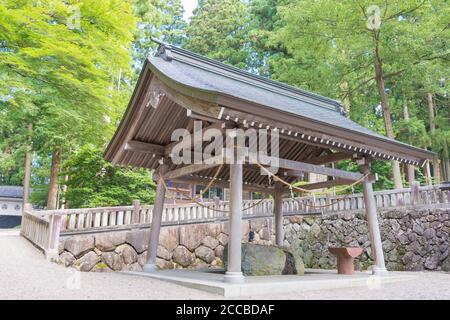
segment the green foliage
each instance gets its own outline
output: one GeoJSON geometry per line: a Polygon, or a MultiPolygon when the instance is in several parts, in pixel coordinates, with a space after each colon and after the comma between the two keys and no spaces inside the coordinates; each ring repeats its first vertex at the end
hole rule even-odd
{"type": "MultiPolygon", "coordinates": [[[[374,73],[374,67],[378,62],[377,52],[382,61],[385,90],[388,96],[389,112],[398,138],[415,146],[424,147],[429,146],[430,138],[426,131],[428,121],[427,106],[422,103],[428,92],[438,92],[445,97],[446,103],[445,111],[439,113],[435,120],[439,125],[434,138],[433,150],[444,153],[449,130],[447,117],[445,123],[440,123],[441,115],[445,118],[448,113],[448,83],[444,74],[448,74],[449,43],[448,22],[450,15],[448,4],[443,0],[427,1],[417,0],[392,2],[367,0],[363,1],[350,0],[337,2],[324,0],[293,0],[277,6],[274,31],[269,34],[269,44],[276,48],[285,48],[286,53],[273,55],[266,60],[273,78],[343,101],[350,106],[350,117],[357,122],[381,134],[386,134],[385,123],[380,105],[380,98],[374,73]],[[422,101],[421,109],[410,103],[411,120],[403,120],[402,104],[405,98],[411,101],[422,101]],[[368,28],[368,22],[374,13],[370,6],[376,6],[380,11],[380,29],[368,28]]],[[[390,169],[380,174],[388,181],[390,169]]],[[[258,0],[259,3],[269,1],[258,0]]]]}
{"type": "Polygon", "coordinates": [[[134,67],[136,75],[139,73],[142,65],[149,53],[156,49],[157,44],[152,41],[152,37],[159,39],[174,45],[180,45],[184,38],[184,30],[187,24],[183,19],[184,10],[182,5],[181,0],[135,0],[134,5],[134,12],[138,20],[138,26],[135,35],[134,46],[134,67]]]}
{"type": "Polygon", "coordinates": [[[115,167],[104,160],[101,150],[91,145],[86,145],[67,160],[62,171],[62,176],[66,175],[70,178],[67,183],[67,192],[63,194],[70,206],[75,208],[84,207],[112,206],[119,205],[131,205],[132,201],[137,199],[144,203],[153,203],[154,197],[154,183],[149,172],[144,169],[137,169],[122,167],[115,167]]]}
{"type": "MultiPolygon", "coordinates": [[[[383,190],[392,189],[394,185],[392,179],[389,178],[391,174],[392,170],[391,166],[391,162],[385,161],[373,161],[372,164],[371,170],[373,174],[378,176],[378,180],[372,185],[375,191],[379,190],[383,190]]],[[[349,160],[340,161],[337,165],[337,168],[352,172],[359,172],[358,165],[354,162],[349,160]]],[[[362,192],[362,188],[360,184],[359,184],[354,187],[354,192],[362,192]]],[[[352,190],[346,190],[344,194],[349,192],[352,190]]]]}
{"type": "Polygon", "coordinates": [[[249,44],[247,36],[250,25],[248,10],[248,5],[242,0],[202,0],[198,2],[198,6],[194,11],[190,23],[186,29],[186,39],[183,45],[184,48],[220,61],[232,65],[242,68],[247,68],[250,63],[249,44]]]}
{"type": "MultiPolygon", "coordinates": [[[[38,206],[45,206],[49,177],[50,158],[55,149],[62,151],[63,176],[69,175],[67,197],[71,207],[128,204],[135,198],[151,204],[153,197],[153,183],[146,171],[114,167],[104,161],[100,151],[110,139],[121,118],[143,61],[156,47],[153,37],[244,69],[340,100],[350,107],[350,118],[374,131],[385,134],[385,127],[374,75],[377,48],[382,59],[389,105],[396,138],[409,144],[429,148],[438,153],[444,164],[448,163],[450,142],[449,73],[449,31],[450,8],[445,0],[403,0],[394,2],[381,0],[200,0],[189,23],[183,20],[182,0],[39,0],[0,0],[0,169],[0,184],[21,185],[26,144],[29,134],[26,126],[32,122],[33,172],[33,203],[38,206]],[[380,8],[381,25],[377,32],[367,27],[368,18],[372,13],[368,8],[375,5],[380,8]],[[433,93],[436,131],[431,135],[427,93],[433,93]],[[405,104],[409,113],[409,120],[404,117],[405,104]],[[77,11],[80,19],[78,28],[76,21],[77,11]]],[[[392,188],[391,163],[375,160],[372,170],[380,176],[374,187],[378,190],[392,188]]],[[[343,160],[339,165],[342,169],[357,171],[356,164],[343,160]]],[[[419,171],[416,178],[423,179],[423,174],[419,171]]]]}
{"type": "Polygon", "coordinates": [[[397,139],[411,145],[415,145],[421,147],[427,147],[430,143],[430,139],[427,133],[426,128],[424,122],[416,118],[413,118],[408,120],[402,119],[397,121],[396,125],[397,139]]]}
{"type": "Polygon", "coordinates": [[[133,36],[135,21],[131,8],[131,1],[112,0],[102,1],[87,0],[79,1],[60,1],[56,0],[34,1],[5,0],[0,2],[0,78],[2,82],[0,89],[0,132],[2,136],[0,147],[3,152],[0,158],[0,170],[5,173],[13,169],[10,164],[14,161],[20,166],[23,162],[24,150],[28,135],[27,126],[30,122],[34,126],[32,137],[33,151],[40,155],[49,157],[55,149],[68,153],[85,143],[104,144],[111,137],[116,119],[119,117],[129,90],[125,94],[120,90],[115,90],[130,71],[130,57],[128,48],[133,36]]]}

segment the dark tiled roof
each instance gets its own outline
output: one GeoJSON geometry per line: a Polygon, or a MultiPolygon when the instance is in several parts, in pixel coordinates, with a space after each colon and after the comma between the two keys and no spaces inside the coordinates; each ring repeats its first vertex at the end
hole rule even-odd
{"type": "Polygon", "coordinates": [[[0,197],[11,198],[22,198],[23,196],[23,187],[19,186],[0,186],[0,197]]]}
{"type": "Polygon", "coordinates": [[[227,96],[232,96],[270,108],[290,113],[314,121],[340,128],[344,130],[374,138],[418,151],[433,156],[432,152],[417,148],[376,133],[360,125],[346,117],[341,105],[338,101],[312,93],[275,81],[271,80],[213,60],[186,50],[163,43],[157,41],[160,45],[157,55],[148,57],[150,65],[169,78],[185,86],[191,87],[201,91],[218,93],[227,96]]]}

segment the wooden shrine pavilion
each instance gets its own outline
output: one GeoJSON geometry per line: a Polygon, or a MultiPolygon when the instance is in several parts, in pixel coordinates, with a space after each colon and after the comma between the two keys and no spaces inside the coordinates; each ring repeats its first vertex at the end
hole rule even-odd
{"type": "Polygon", "coordinates": [[[348,184],[358,180],[362,182],[374,262],[374,273],[381,274],[386,272],[372,185],[374,179],[370,172],[371,161],[375,159],[397,161],[412,165],[423,166],[427,160],[435,157],[434,153],[399,142],[376,133],[355,123],[346,116],[340,103],[334,100],[267,79],[167,44],[159,42],[159,47],[155,55],[148,58],[145,62],[129,105],[117,130],[105,153],[105,158],[114,164],[153,169],[158,180],[150,234],[149,253],[144,271],[156,271],[156,258],[164,199],[166,195],[165,181],[206,184],[230,188],[230,227],[228,265],[224,279],[228,282],[243,282],[244,278],[241,272],[241,242],[242,194],[244,189],[273,195],[274,201],[276,244],[282,246],[284,238],[283,231],[282,195],[290,191],[287,186],[262,175],[257,165],[248,162],[226,164],[218,175],[215,169],[218,164],[200,164],[176,165],[171,160],[172,150],[176,144],[170,137],[175,129],[184,128],[193,134],[195,120],[202,121],[203,129],[214,128],[223,131],[227,128],[265,128],[276,129],[279,135],[278,173],[285,181],[293,183],[306,172],[329,176],[327,181],[303,185],[302,188],[310,190],[348,184]],[[350,159],[358,164],[361,173],[349,172],[335,168],[331,164],[344,159],[350,159]]]}

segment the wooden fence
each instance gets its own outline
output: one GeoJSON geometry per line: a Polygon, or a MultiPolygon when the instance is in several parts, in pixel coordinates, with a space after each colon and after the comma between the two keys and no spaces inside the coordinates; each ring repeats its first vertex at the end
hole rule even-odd
{"type": "MultiPolygon", "coordinates": [[[[53,259],[57,254],[57,248],[59,241],[59,235],[87,232],[91,233],[119,229],[140,227],[149,227],[152,222],[152,215],[153,205],[141,205],[138,201],[134,201],[132,206],[127,206],[55,210],[33,210],[29,204],[24,207],[22,222],[21,234],[45,252],[48,259],[53,259]]],[[[416,185],[410,188],[374,192],[377,208],[416,207],[429,208],[450,207],[450,184],[420,187],[416,185]]],[[[352,194],[344,196],[299,197],[283,199],[283,215],[302,215],[319,214],[323,212],[335,212],[361,210],[365,207],[363,194],[352,194]]],[[[219,202],[206,202],[201,205],[195,203],[183,204],[166,204],[163,211],[162,220],[162,225],[174,225],[228,220],[229,202],[219,202]]],[[[243,202],[243,218],[248,219],[271,216],[273,212],[273,203],[271,199],[264,200],[249,200],[243,202]]]]}
{"type": "MultiPolygon", "coordinates": [[[[377,208],[413,207],[434,208],[446,206],[450,205],[450,183],[430,186],[423,186],[415,185],[410,188],[391,190],[375,191],[374,195],[377,208]]],[[[307,212],[320,209],[325,212],[335,212],[361,210],[365,208],[364,197],[362,193],[355,194],[335,196],[305,197],[283,200],[283,213],[302,212],[307,212]]]]}
{"type": "Polygon", "coordinates": [[[49,214],[45,211],[34,211],[30,204],[25,204],[23,210],[21,226],[21,235],[27,239],[44,252],[48,260],[56,260],[58,257],[58,249],[60,233],[62,223],[61,216],[55,214],[53,215],[49,214]]]}

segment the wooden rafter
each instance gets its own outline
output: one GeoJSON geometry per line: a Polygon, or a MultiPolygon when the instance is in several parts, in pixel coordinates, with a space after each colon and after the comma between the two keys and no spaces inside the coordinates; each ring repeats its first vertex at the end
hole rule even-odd
{"type": "Polygon", "coordinates": [[[337,153],[333,153],[305,160],[308,163],[319,165],[321,165],[336,162],[342,160],[350,159],[354,156],[353,155],[352,153],[342,152],[335,152],[337,153]]]}
{"type": "Polygon", "coordinates": [[[302,185],[298,186],[302,188],[302,189],[311,190],[326,188],[341,185],[351,184],[354,181],[343,179],[333,179],[335,180],[330,180],[326,181],[302,185]]]}
{"type": "Polygon", "coordinates": [[[362,174],[353,172],[348,172],[343,170],[325,167],[308,163],[296,161],[285,159],[278,159],[271,157],[266,156],[262,156],[260,161],[263,163],[269,163],[276,164],[278,161],[278,167],[282,168],[287,170],[285,174],[294,176],[299,172],[307,172],[325,175],[355,181],[360,179],[364,176],[362,174]]]}

